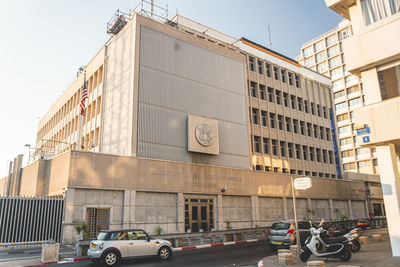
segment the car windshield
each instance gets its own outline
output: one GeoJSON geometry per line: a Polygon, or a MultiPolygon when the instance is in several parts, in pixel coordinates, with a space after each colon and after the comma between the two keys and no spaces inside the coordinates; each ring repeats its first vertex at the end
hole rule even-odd
{"type": "Polygon", "coordinates": [[[290,225],[290,223],[274,223],[273,225],[272,223],[271,229],[274,230],[284,230],[289,229],[290,225]]]}
{"type": "Polygon", "coordinates": [[[97,237],[97,240],[105,240],[103,241],[110,240],[123,240],[125,236],[127,240],[127,236],[126,232],[100,232],[97,237]]]}
{"type": "Polygon", "coordinates": [[[100,232],[97,237],[97,240],[110,240],[110,237],[111,233],[107,232],[100,232]]]}

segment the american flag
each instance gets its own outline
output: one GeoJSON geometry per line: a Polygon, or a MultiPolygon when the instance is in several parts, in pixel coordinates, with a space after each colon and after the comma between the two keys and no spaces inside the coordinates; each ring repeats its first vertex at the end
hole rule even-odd
{"type": "Polygon", "coordinates": [[[84,83],[81,95],[80,107],[81,109],[81,115],[84,116],[85,114],[86,109],[85,104],[85,100],[88,98],[86,84],[86,73],[84,76],[84,83]]]}

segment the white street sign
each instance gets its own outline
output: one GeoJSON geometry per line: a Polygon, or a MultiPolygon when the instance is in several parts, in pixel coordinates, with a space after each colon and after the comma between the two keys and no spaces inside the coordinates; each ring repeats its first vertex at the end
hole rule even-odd
{"type": "Polygon", "coordinates": [[[300,190],[304,190],[308,189],[313,186],[312,185],[311,178],[309,177],[305,177],[301,178],[298,178],[294,179],[294,185],[295,189],[300,190]]]}

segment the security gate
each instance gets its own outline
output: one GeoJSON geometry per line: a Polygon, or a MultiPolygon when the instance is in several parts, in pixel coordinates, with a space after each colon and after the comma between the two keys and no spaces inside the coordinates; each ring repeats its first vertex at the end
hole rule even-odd
{"type": "Polygon", "coordinates": [[[16,197],[0,197],[0,243],[26,242],[31,241],[40,241],[53,240],[59,243],[62,239],[62,225],[64,210],[64,198],[54,198],[46,197],[42,198],[16,197]]]}

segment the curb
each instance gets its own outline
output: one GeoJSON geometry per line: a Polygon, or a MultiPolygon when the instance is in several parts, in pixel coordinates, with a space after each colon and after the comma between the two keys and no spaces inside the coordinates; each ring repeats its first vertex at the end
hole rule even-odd
{"type": "Polygon", "coordinates": [[[218,243],[210,244],[193,246],[189,246],[174,248],[173,249],[174,252],[179,251],[196,249],[200,249],[213,247],[220,246],[233,245],[243,243],[250,243],[254,242],[263,241],[267,240],[267,238],[259,238],[261,239],[257,239],[245,240],[237,241],[218,243]]]}

